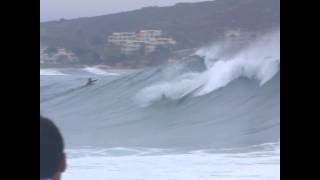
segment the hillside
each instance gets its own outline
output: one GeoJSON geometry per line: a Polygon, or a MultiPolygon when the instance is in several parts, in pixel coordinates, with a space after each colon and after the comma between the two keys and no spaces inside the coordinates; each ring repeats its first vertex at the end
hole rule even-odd
{"type": "MultiPolygon", "coordinates": [[[[56,21],[40,23],[40,33],[41,43],[49,47],[65,48],[76,54],[81,61],[78,63],[86,62],[103,63],[107,64],[115,60],[104,56],[106,50],[106,38],[113,32],[129,31],[134,32],[143,29],[159,29],[163,31],[167,37],[171,37],[177,41],[176,50],[183,49],[196,48],[217,40],[223,37],[226,31],[238,29],[242,31],[253,32],[261,32],[280,25],[280,0],[217,0],[197,3],[180,3],[170,7],[150,7],[128,12],[106,15],[102,16],[56,21]]],[[[120,61],[126,57],[119,57],[116,61],[120,61]]]]}

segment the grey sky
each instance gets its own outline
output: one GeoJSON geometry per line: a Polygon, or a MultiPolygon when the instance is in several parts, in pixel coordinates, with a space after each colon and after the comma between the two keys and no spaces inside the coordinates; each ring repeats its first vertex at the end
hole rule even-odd
{"type": "Polygon", "coordinates": [[[57,19],[64,18],[70,19],[71,18],[92,16],[101,15],[118,12],[131,10],[136,9],[143,7],[150,6],[165,6],[172,5],[179,2],[195,2],[206,1],[204,0],[40,0],[40,21],[44,21],[53,20],[57,19]]]}

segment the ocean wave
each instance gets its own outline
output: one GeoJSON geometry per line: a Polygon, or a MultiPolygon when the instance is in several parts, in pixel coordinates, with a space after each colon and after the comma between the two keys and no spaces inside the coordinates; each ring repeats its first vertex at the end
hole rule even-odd
{"type": "Polygon", "coordinates": [[[224,48],[232,48],[231,46],[227,46],[223,43],[216,44],[210,47],[205,47],[198,50],[197,55],[203,57],[208,69],[200,73],[189,73],[183,74],[177,77],[172,77],[172,80],[163,81],[152,84],[144,88],[137,93],[135,100],[140,106],[145,107],[163,99],[177,100],[191,94],[191,96],[203,96],[229,84],[231,82],[241,77],[257,80],[261,86],[267,82],[279,72],[280,68],[280,32],[277,30],[265,35],[264,36],[249,43],[244,47],[236,52],[233,56],[220,56],[225,53],[219,53],[224,51],[229,52],[229,50],[224,48]]]}

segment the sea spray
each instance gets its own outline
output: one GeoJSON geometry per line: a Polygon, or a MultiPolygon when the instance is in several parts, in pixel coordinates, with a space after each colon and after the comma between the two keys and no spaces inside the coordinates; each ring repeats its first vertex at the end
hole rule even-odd
{"type": "Polygon", "coordinates": [[[137,93],[135,97],[135,102],[143,107],[149,106],[156,102],[164,99],[175,100],[184,97],[183,95],[190,92],[194,96],[203,96],[229,84],[232,81],[241,77],[245,77],[250,79],[254,79],[258,81],[260,85],[264,84],[277,74],[280,68],[280,30],[274,30],[263,36],[248,43],[243,43],[241,48],[230,45],[230,42],[221,42],[208,47],[201,48],[195,53],[199,56],[203,57],[208,69],[200,73],[186,73],[168,80],[169,78],[161,82],[158,82],[144,88],[137,93]],[[196,88],[199,87],[196,92],[191,90],[196,88]]]}

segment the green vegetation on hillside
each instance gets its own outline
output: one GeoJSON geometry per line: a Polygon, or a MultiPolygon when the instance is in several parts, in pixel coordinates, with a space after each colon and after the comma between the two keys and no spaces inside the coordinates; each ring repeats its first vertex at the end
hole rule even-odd
{"type": "Polygon", "coordinates": [[[160,63],[170,56],[172,50],[177,50],[200,47],[223,38],[226,31],[231,30],[239,30],[247,32],[262,32],[267,30],[280,24],[280,0],[217,0],[197,3],[180,3],[170,7],[150,7],[128,12],[107,15],[87,18],[82,18],[70,20],[64,20],[40,23],[40,32],[41,43],[51,48],[65,48],[76,54],[80,61],[79,62],[85,64],[107,64],[111,65],[118,64],[128,64],[129,66],[152,65],[160,63]],[[166,37],[170,37],[177,41],[177,45],[171,50],[159,48],[156,52],[146,55],[142,51],[132,56],[128,57],[119,53],[119,48],[107,43],[107,37],[114,32],[135,32],[143,29],[159,29],[163,31],[166,37]]]}

